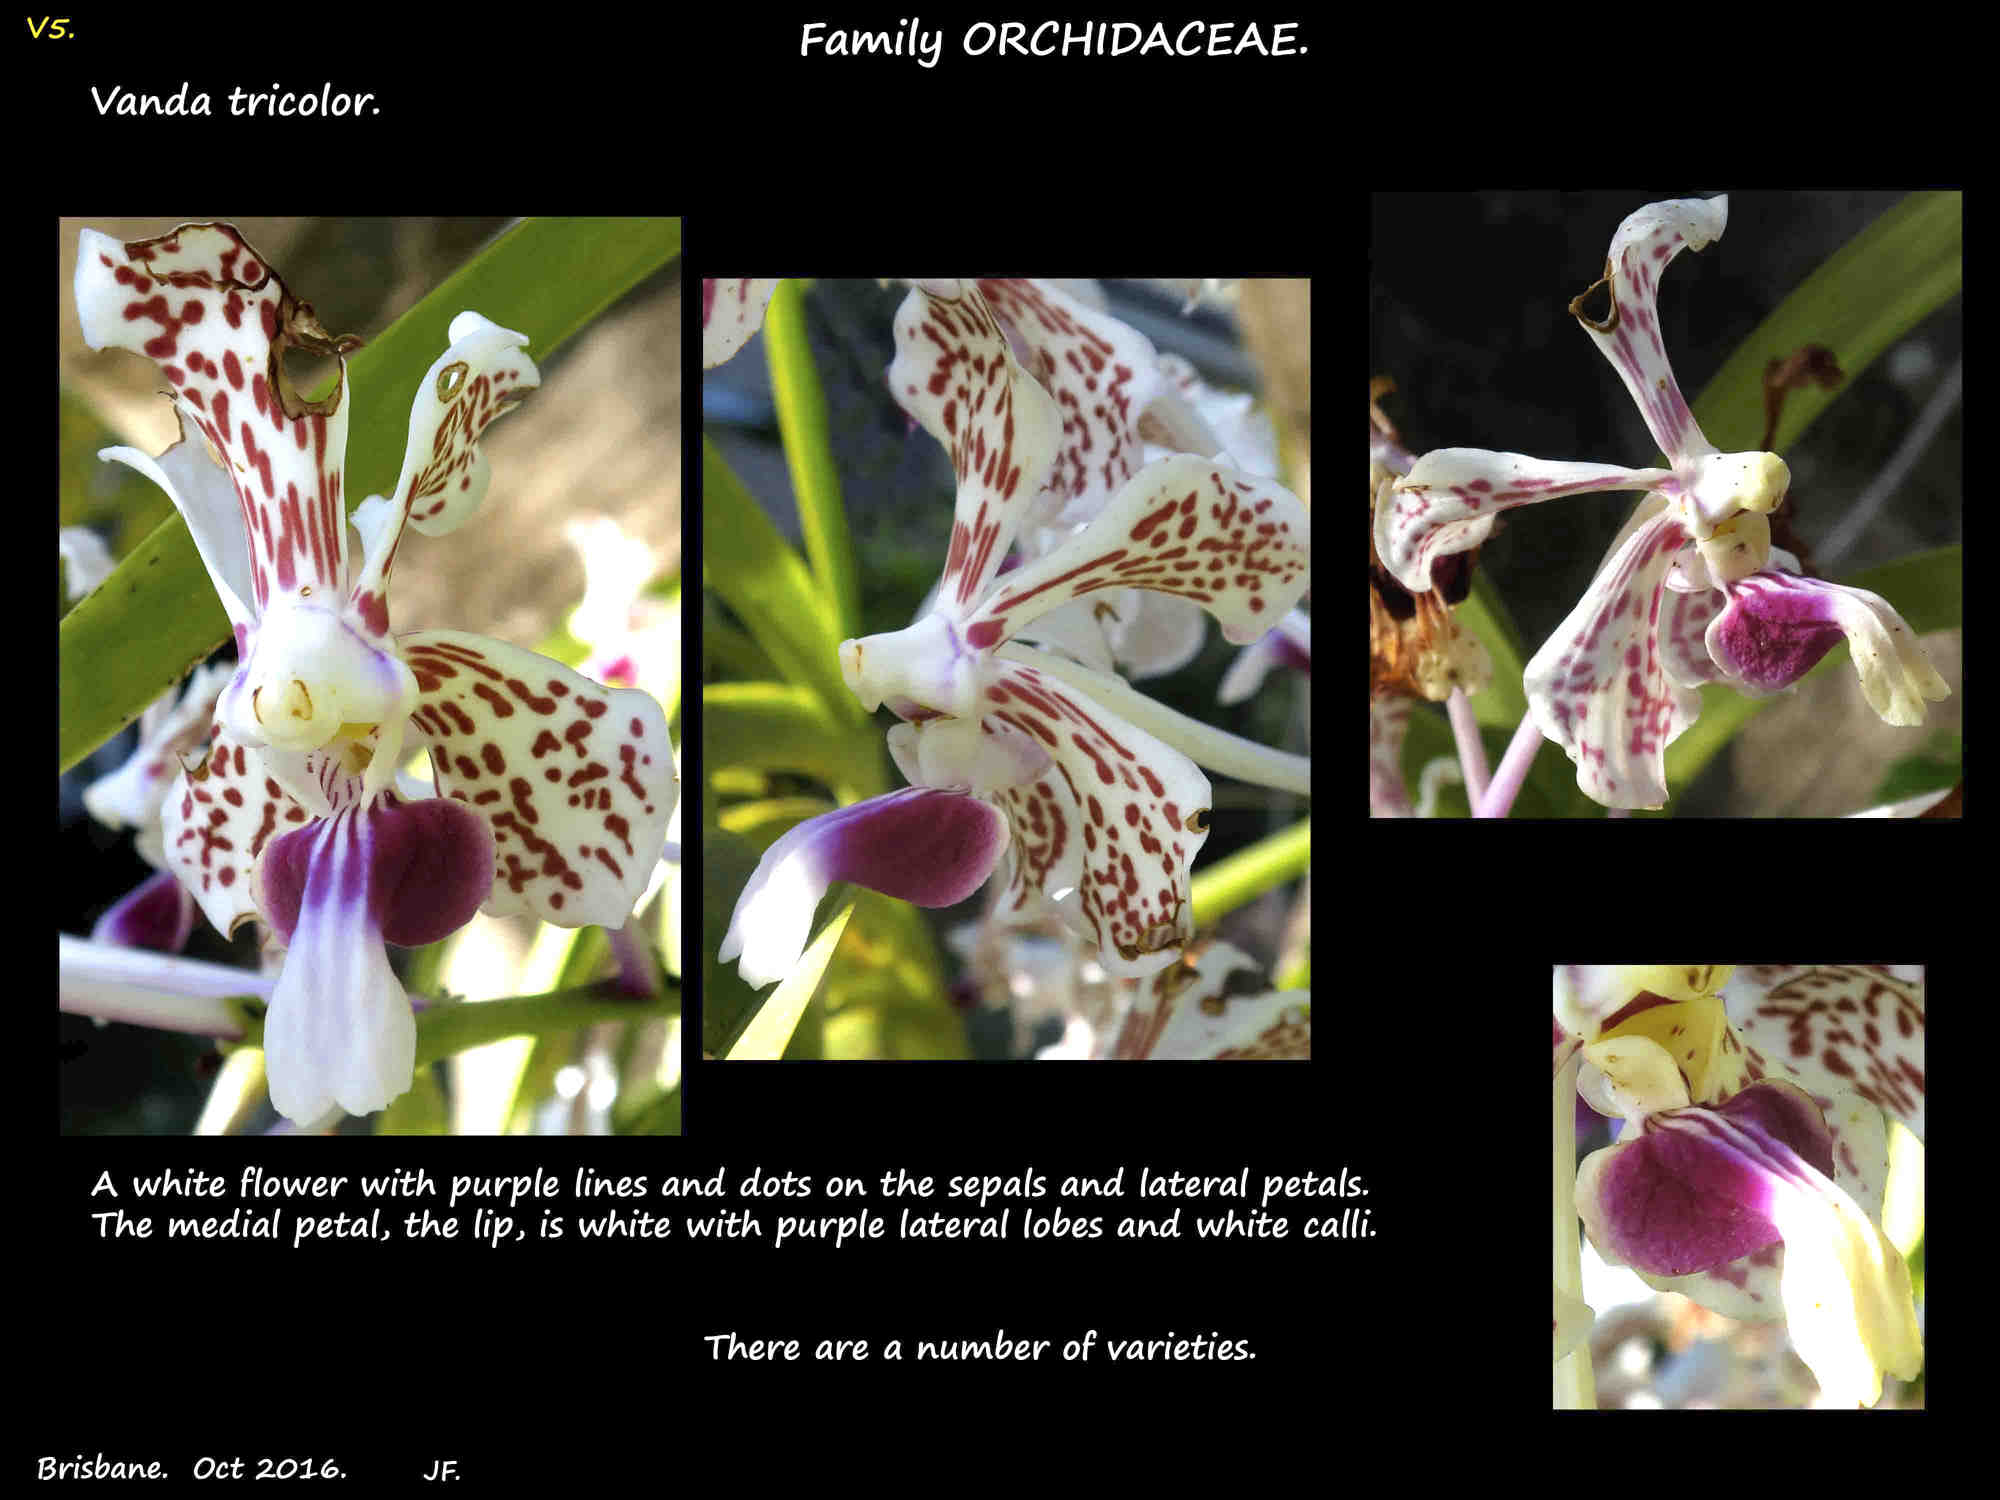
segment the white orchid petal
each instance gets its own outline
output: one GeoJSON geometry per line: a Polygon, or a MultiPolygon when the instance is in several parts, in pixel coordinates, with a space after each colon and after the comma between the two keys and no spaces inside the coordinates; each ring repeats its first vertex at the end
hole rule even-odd
{"type": "Polygon", "coordinates": [[[704,279],[702,283],[703,369],[715,368],[731,359],[759,330],[770,299],[778,284],[778,279],[743,278],[731,280],[704,279]]]}

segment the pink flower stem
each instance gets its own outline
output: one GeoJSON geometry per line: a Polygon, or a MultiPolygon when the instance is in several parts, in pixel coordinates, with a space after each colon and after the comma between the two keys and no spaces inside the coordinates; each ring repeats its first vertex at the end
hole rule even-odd
{"type": "Polygon", "coordinates": [[[1475,803],[1474,816],[1481,818],[1499,818],[1507,815],[1543,742],[1541,732],[1531,713],[1524,716],[1484,796],[1475,803]]]}
{"type": "Polygon", "coordinates": [[[1453,729],[1469,802],[1476,807],[1486,794],[1489,781],[1489,770],[1485,749],[1471,705],[1463,689],[1454,687],[1447,702],[1447,711],[1453,729]]]}

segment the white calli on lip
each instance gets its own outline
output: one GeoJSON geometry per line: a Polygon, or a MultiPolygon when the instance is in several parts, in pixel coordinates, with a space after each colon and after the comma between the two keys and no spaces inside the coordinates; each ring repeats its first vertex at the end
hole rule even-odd
{"type": "Polygon", "coordinates": [[[1464,448],[1425,453],[1376,503],[1376,547],[1385,566],[1414,594],[1428,589],[1436,560],[1485,542],[1502,512],[1562,497],[1614,491],[1648,492],[1577,606],[1527,665],[1523,682],[1535,724],[1575,762],[1579,788],[1609,808],[1658,808],[1666,802],[1664,751],[1699,716],[1701,684],[1721,680],[1755,696],[1791,686],[1837,642],[1847,638],[1871,706],[1892,725],[1921,723],[1924,703],[1949,693],[1901,618],[1875,595],[1800,576],[1799,560],[1770,546],[1767,516],[1786,498],[1791,475],[1781,456],[1768,452],[1722,453],[1702,432],[1678,387],[1658,327],[1659,278],[1682,249],[1700,250],[1721,238],[1727,221],[1727,197],[1651,203],[1628,216],[1612,238],[1603,277],[1569,307],[1629,391],[1669,467],[1634,469],[1464,448]],[[1585,309],[1602,287],[1610,300],[1602,319],[1585,309]]]}
{"type": "Polygon", "coordinates": [[[1115,977],[1145,977],[1171,964],[1193,933],[1187,868],[1206,837],[1210,784],[1188,755],[1237,755],[1233,775],[1261,764],[1273,784],[1308,785],[1306,765],[1187,721],[1075,662],[1009,644],[1028,627],[1066,605],[1114,591],[1147,591],[1190,601],[1218,618],[1228,639],[1248,644],[1281,619],[1309,585],[1309,522],[1302,504],[1278,484],[1209,459],[1182,455],[1146,466],[1135,425],[1116,452],[1022,363],[1022,352],[1046,371],[1097,362],[1099,402],[1141,409],[1160,378],[1155,358],[1145,371],[1120,362],[1101,316],[1042,283],[917,282],[898,314],[890,391],[951,454],[958,484],[949,553],[929,610],[911,627],[842,643],[842,677],[864,707],[887,706],[906,722],[890,734],[890,751],[914,787],[801,824],[770,850],[737,905],[720,957],[757,956],[739,970],[753,983],[769,982],[796,963],[813,907],[831,879],[838,868],[889,870],[873,850],[907,815],[912,791],[933,801],[959,847],[902,846],[894,870],[904,889],[970,895],[1006,856],[1009,911],[1042,914],[1051,904],[1115,977]],[[1086,493],[1093,515],[1053,549],[1008,572],[1001,565],[1024,525],[1086,493]],[[1013,328],[996,314],[989,292],[1013,311],[1013,328]]]}
{"type": "Polygon", "coordinates": [[[350,560],[344,483],[349,355],[359,341],[330,336],[232,224],[196,223],[132,244],[83,230],[74,284],[85,341],[151,357],[168,380],[187,437],[158,458],[124,447],[103,452],[159,482],[183,517],[233,627],[240,662],[221,696],[205,759],[179,777],[163,811],[167,861],[220,931],[258,916],[291,945],[266,1022],[271,1090],[281,1112],[304,1124],[335,1103],[355,1113],[380,1108],[411,1084],[411,1009],[381,945],[434,941],[473,915],[531,912],[559,925],[623,924],[657,862],[672,801],[672,758],[661,707],[644,692],[607,689],[554,661],[489,638],[444,629],[391,634],[387,585],[407,529],[442,536],[467,521],[491,477],[478,443],[488,425],[540,382],[523,335],[463,311],[413,397],[403,466],[391,495],[366,499],[351,516],[363,552],[350,560]],[[311,402],[292,389],[282,356],[296,347],[334,358],[340,374],[332,395],[311,402]],[[398,792],[397,768],[412,738],[430,752],[436,797],[412,803],[398,792]]]}

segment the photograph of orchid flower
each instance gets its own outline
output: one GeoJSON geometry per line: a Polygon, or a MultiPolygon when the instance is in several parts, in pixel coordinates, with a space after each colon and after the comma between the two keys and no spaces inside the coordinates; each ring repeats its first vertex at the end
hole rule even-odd
{"type": "Polygon", "coordinates": [[[1310,1056],[1310,615],[1310,283],[1295,281],[1084,282],[992,278],[897,281],[726,279],[703,282],[703,1051],[717,1058],[1263,1059],[1310,1056]]]}
{"type": "Polygon", "coordinates": [[[1962,195],[1952,192],[1666,194],[1498,191],[1375,195],[1371,222],[1371,813],[1376,816],[1958,816],[1962,801],[1962,195]]]}
{"type": "Polygon", "coordinates": [[[1557,1409],[1750,1407],[1917,1408],[1924,1406],[1924,1265],[1925,967],[1890,965],[1567,965],[1554,967],[1554,1404],[1557,1409]]]}
{"type": "Polygon", "coordinates": [[[61,1128],[84,1133],[665,1133],[679,1130],[680,1040],[677,721],[679,692],[679,221],[670,219],[148,221],[61,220],[60,774],[65,875],[59,948],[61,1128]]]}

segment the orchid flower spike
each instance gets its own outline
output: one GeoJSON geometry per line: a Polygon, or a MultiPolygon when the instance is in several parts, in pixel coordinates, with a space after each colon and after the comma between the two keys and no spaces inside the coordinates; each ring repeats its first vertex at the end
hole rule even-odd
{"type": "MultiPolygon", "coordinates": [[[[1925,1100],[1923,973],[1881,966],[1557,966],[1554,980],[1555,1072],[1581,1049],[1577,1090],[1595,1110],[1627,1122],[1617,1144],[1585,1158],[1577,1174],[1574,1203],[1593,1245],[1612,1263],[1629,1265],[1651,1284],[1738,1319],[1786,1322],[1795,1346],[1832,1402],[1868,1406],[1879,1400],[1884,1373],[1913,1379],[1924,1360],[1907,1266],[1880,1226],[1888,1158],[1885,1116],[1894,1116],[1922,1138],[1925,1100]]],[[[1558,1285],[1557,1350],[1563,1350],[1565,1310],[1558,1285]]]]}
{"type": "Polygon", "coordinates": [[[1758,695],[1789,687],[1845,637],[1870,705],[1891,725],[1921,724],[1926,703],[1949,693],[1905,623],[1878,596],[1801,576],[1797,559],[1771,546],[1769,516],[1789,492],[1789,470],[1774,452],[1723,453],[1703,435],[1677,386],[1658,328],[1659,277],[1684,247],[1699,251],[1723,236],[1727,197],[1652,203],[1628,216],[1611,241],[1603,277],[1569,307],[1629,390],[1669,467],[1635,469],[1462,448],[1424,454],[1375,508],[1376,544],[1382,562],[1412,593],[1429,588],[1439,560],[1483,543],[1501,512],[1565,496],[1643,490],[1647,496],[1578,605],[1527,666],[1523,683],[1536,724],[1575,761],[1580,789],[1610,808],[1658,808],[1667,800],[1663,752],[1699,715],[1698,685],[1721,680],[1758,695]],[[1609,308],[1600,320],[1584,307],[1601,287],[1608,292],[1609,308]]]}
{"type": "Polygon", "coordinates": [[[414,396],[403,468],[390,497],[369,497],[351,516],[364,550],[349,558],[344,463],[349,407],[345,356],[358,341],[330,336],[233,225],[202,222],[129,245],[83,230],[75,286],[85,341],[151,357],[170,385],[187,439],[156,458],[126,447],[103,452],[159,482],[184,518],[232,625],[240,663],[221,696],[205,759],[180,775],[163,811],[167,860],[220,931],[260,917],[288,947],[264,1032],[273,1104],[295,1122],[380,1109],[411,1085],[414,1050],[413,1014],[382,945],[434,942],[473,916],[531,912],[558,925],[623,925],[659,857],[671,801],[672,761],[661,707],[643,692],[606,689],[556,662],[487,637],[437,629],[391,635],[387,586],[406,528],[441,536],[465,523],[486,492],[490,473],[478,444],[487,426],[540,382],[523,336],[464,311],[414,396]],[[335,357],[340,373],[331,395],[311,401],[293,388],[282,357],[292,347],[335,357]],[[396,781],[406,742],[429,750],[436,796],[413,802],[396,781]]]}
{"type": "MultiPolygon", "coordinates": [[[[1193,931],[1187,868],[1206,837],[1210,784],[1191,759],[1130,719],[1140,713],[1165,734],[1181,730],[1120,682],[1008,644],[1025,626],[1067,603],[1107,590],[1146,589],[1190,599],[1218,618],[1228,639],[1248,644],[1284,615],[1309,585],[1309,524],[1303,505],[1279,485],[1202,458],[1179,456],[1140,469],[1062,546],[1008,574],[999,565],[1064,451],[1064,409],[1018,360],[1005,329],[975,284],[920,283],[898,313],[890,388],[910,413],[951,452],[959,486],[949,554],[929,611],[907,629],[845,642],[839,650],[844,680],[867,710],[886,705],[904,721],[889,732],[889,750],[911,787],[799,824],[768,850],[739,901],[719,954],[755,986],[780,979],[799,959],[815,905],[831,880],[849,879],[924,905],[949,905],[968,896],[1010,855],[1008,910],[1038,917],[1050,902],[1114,977],[1146,977],[1173,963],[1193,931]]],[[[1209,731],[1250,753],[1272,754],[1209,731]]]]}

